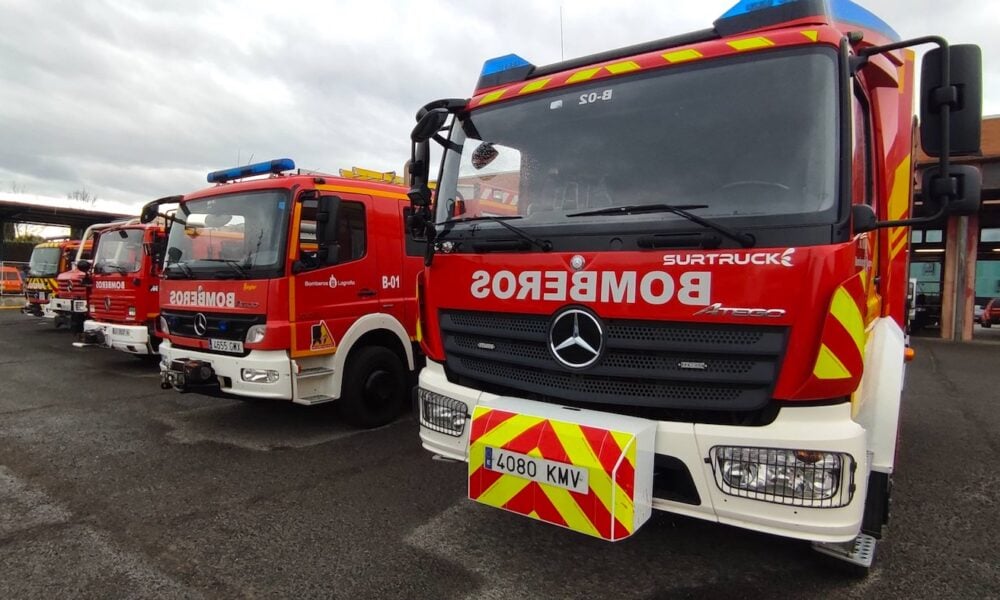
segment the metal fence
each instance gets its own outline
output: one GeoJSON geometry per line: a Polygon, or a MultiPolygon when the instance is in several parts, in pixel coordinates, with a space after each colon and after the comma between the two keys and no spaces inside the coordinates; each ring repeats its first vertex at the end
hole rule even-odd
{"type": "Polygon", "coordinates": [[[0,297],[19,297],[23,298],[27,279],[28,263],[16,261],[0,261],[0,297]]]}

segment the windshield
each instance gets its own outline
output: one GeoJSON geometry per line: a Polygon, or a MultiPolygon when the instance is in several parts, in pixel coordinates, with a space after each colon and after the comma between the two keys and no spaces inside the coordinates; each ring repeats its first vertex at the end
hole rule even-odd
{"type": "Polygon", "coordinates": [[[59,247],[36,247],[31,254],[29,265],[29,276],[40,277],[52,277],[58,274],[59,270],[59,264],[62,251],[59,247]]]}
{"type": "Polygon", "coordinates": [[[164,273],[169,277],[210,279],[247,278],[262,278],[278,276],[283,272],[284,251],[288,214],[288,193],[284,190],[265,191],[231,194],[189,201],[182,204],[177,216],[181,221],[170,228],[164,273]]]}
{"type": "MultiPolygon", "coordinates": [[[[799,224],[835,221],[838,159],[837,60],[834,52],[811,49],[776,52],[610,79],[479,110],[454,125],[451,138],[462,150],[446,152],[436,217],[438,222],[487,216],[519,216],[518,226],[563,223],[575,213],[604,208],[654,204],[691,205],[698,216],[712,219],[768,217],[767,223],[799,224]]],[[[668,219],[683,222],[675,214],[613,216],[616,226],[668,219]]],[[[573,224],[608,222],[610,217],[578,215],[573,224]]]]}
{"type": "Polygon", "coordinates": [[[116,231],[105,232],[101,235],[94,260],[94,272],[99,273],[136,273],[141,269],[143,253],[142,247],[143,239],[143,231],[138,229],[121,229],[116,231]]]}

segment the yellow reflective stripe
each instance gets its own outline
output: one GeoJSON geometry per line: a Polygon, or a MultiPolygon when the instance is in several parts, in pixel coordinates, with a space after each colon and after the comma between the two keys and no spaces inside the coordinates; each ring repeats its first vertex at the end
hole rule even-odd
{"type": "MultiPolygon", "coordinates": [[[[634,511],[634,502],[616,482],[615,493],[613,499],[613,503],[615,510],[612,514],[615,516],[619,516],[618,520],[626,529],[629,534],[633,533],[634,511]]],[[[624,446],[624,450],[615,466],[615,473],[621,466],[623,461],[629,461],[634,467],[636,446],[636,440],[634,436],[631,436],[624,446]]]]}
{"type": "Polygon", "coordinates": [[[820,350],[813,373],[816,378],[825,380],[834,379],[847,379],[851,377],[851,374],[841,362],[825,344],[822,344],[820,350]]]}
{"type": "MultiPolygon", "coordinates": [[[[620,448],[630,448],[629,444],[634,440],[634,436],[630,434],[616,431],[611,431],[610,433],[620,448]]],[[[635,465],[635,451],[634,444],[631,448],[631,452],[626,454],[626,457],[634,469],[635,465]]]]}
{"type": "Polygon", "coordinates": [[[498,479],[475,500],[496,507],[502,507],[533,481],[509,475],[504,475],[498,479]]]}
{"type": "Polygon", "coordinates": [[[894,173],[893,187],[891,191],[888,203],[889,207],[889,220],[897,220],[901,219],[908,207],[908,198],[910,187],[910,156],[906,156],[897,167],[894,173]]]}
{"type": "Polygon", "coordinates": [[[860,351],[863,355],[865,341],[864,322],[863,316],[855,301],[844,288],[840,287],[835,291],[831,307],[831,313],[850,335],[860,351]]]}
{"type": "Polygon", "coordinates": [[[403,200],[409,200],[408,196],[404,193],[389,192],[380,190],[349,186],[321,184],[317,184],[316,189],[323,191],[330,191],[361,194],[370,196],[396,199],[403,200]]]}
{"type": "Polygon", "coordinates": [[[595,526],[573,498],[568,490],[554,486],[541,485],[540,488],[562,517],[570,529],[594,536],[601,537],[595,526]]]}
{"type": "Polygon", "coordinates": [[[573,83],[590,80],[592,78],[601,71],[602,67],[597,67],[579,71],[573,74],[567,79],[566,83],[573,83]]]}
{"type": "Polygon", "coordinates": [[[774,42],[767,38],[758,36],[760,37],[745,38],[744,39],[727,42],[729,46],[738,51],[744,51],[768,47],[774,46],[774,42]]]}
{"type": "Polygon", "coordinates": [[[630,72],[641,69],[640,65],[633,61],[631,60],[609,65],[605,67],[611,74],[617,75],[630,72]]]}
{"type": "Polygon", "coordinates": [[[906,241],[905,229],[899,229],[905,234],[900,236],[897,242],[892,244],[890,252],[890,258],[895,258],[903,249],[905,247],[906,241]]]}
{"type": "Polygon", "coordinates": [[[522,94],[531,93],[542,89],[551,81],[550,77],[545,79],[543,79],[530,82],[522,87],[517,94],[522,94]]]}
{"type": "Polygon", "coordinates": [[[504,95],[508,88],[504,88],[490,93],[483,96],[479,103],[480,106],[497,101],[504,95]]]}
{"type": "Polygon", "coordinates": [[[700,52],[694,49],[686,49],[682,50],[665,53],[662,56],[665,60],[671,63],[679,63],[702,58],[703,56],[700,52]]]}
{"type": "Polygon", "coordinates": [[[818,39],[818,30],[804,30],[800,32],[800,33],[807,38],[813,42],[816,42],[818,39]]]}
{"type": "Polygon", "coordinates": [[[589,485],[594,494],[601,502],[609,513],[623,521],[632,522],[634,509],[632,501],[604,469],[602,464],[587,441],[578,425],[556,421],[549,422],[573,465],[587,468],[589,472],[589,485]],[[622,502],[620,511],[616,514],[614,501],[616,497],[620,495],[622,502]]]}

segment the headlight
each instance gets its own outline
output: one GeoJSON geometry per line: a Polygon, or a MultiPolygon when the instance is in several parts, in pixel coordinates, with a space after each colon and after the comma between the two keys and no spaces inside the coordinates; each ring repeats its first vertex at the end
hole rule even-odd
{"type": "Polygon", "coordinates": [[[419,387],[418,396],[420,407],[420,419],[423,426],[438,432],[454,436],[461,436],[468,417],[468,406],[460,401],[419,387]]]}
{"type": "Polygon", "coordinates": [[[247,331],[246,338],[246,343],[258,343],[264,340],[266,332],[266,325],[252,325],[247,331]]]}
{"type": "Polygon", "coordinates": [[[275,370],[269,370],[245,368],[241,370],[241,377],[243,381],[257,383],[276,383],[279,379],[279,373],[275,370]]]}
{"type": "Polygon", "coordinates": [[[727,494],[744,498],[797,506],[829,508],[840,507],[849,504],[854,491],[853,478],[855,463],[850,455],[836,452],[767,448],[716,446],[711,449],[710,456],[716,483],[720,490],[727,494]]]}
{"type": "Polygon", "coordinates": [[[169,334],[170,332],[167,320],[164,316],[160,316],[158,321],[161,332],[165,334],[169,334]]]}

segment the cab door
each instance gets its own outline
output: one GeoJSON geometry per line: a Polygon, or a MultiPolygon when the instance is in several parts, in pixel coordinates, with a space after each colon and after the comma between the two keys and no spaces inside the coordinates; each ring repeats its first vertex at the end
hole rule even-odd
{"type": "Polygon", "coordinates": [[[334,353],[342,337],[355,321],[363,315],[378,311],[377,250],[369,241],[369,232],[372,228],[370,209],[372,198],[354,193],[303,200],[300,213],[298,258],[293,264],[292,298],[293,320],[292,354],[296,357],[334,353]],[[335,207],[329,216],[335,223],[327,229],[322,220],[320,208],[325,205],[335,207]],[[324,231],[335,231],[334,239],[323,244],[324,231]]]}

